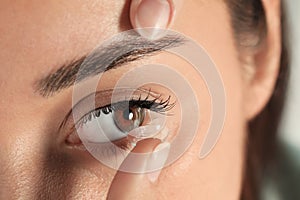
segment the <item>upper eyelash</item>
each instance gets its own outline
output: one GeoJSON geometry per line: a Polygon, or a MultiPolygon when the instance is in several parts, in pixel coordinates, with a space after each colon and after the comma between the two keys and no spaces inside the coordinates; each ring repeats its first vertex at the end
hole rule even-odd
{"type": "Polygon", "coordinates": [[[149,90],[149,92],[146,98],[142,100],[140,95],[138,99],[136,100],[132,98],[131,100],[123,101],[97,108],[83,116],[78,125],[80,126],[91,120],[100,116],[102,112],[107,114],[111,112],[116,109],[120,108],[124,106],[128,107],[132,107],[136,106],[142,108],[148,109],[155,112],[162,114],[165,114],[166,112],[171,110],[176,104],[176,102],[171,103],[171,96],[170,96],[165,100],[161,100],[161,95],[157,97],[156,97],[152,100],[147,100],[149,99],[151,90],[149,90]]]}

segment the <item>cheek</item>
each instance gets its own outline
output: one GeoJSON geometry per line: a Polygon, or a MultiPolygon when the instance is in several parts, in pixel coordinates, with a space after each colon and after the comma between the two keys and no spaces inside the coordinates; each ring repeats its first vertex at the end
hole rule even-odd
{"type": "MultiPolygon", "coordinates": [[[[16,131],[20,129],[15,125],[13,130],[7,132],[17,132],[21,134],[15,135],[11,134],[5,141],[1,139],[1,144],[0,159],[1,163],[0,170],[0,199],[89,199],[104,199],[109,187],[109,185],[114,175],[112,171],[102,167],[99,163],[84,162],[83,156],[79,155],[74,152],[63,152],[54,147],[53,140],[45,137],[46,133],[35,129],[36,135],[25,128],[21,131],[16,131]]],[[[21,127],[25,127],[22,122],[15,122],[21,127]]],[[[26,127],[29,129],[34,127],[26,127]]]]}
{"type": "MultiPolygon", "coordinates": [[[[99,176],[89,170],[82,168],[77,164],[70,162],[62,164],[61,168],[57,168],[60,166],[57,163],[54,165],[55,169],[51,169],[48,164],[46,169],[44,169],[43,175],[43,179],[41,182],[40,191],[41,199],[49,199],[49,197],[52,199],[105,199],[106,194],[109,187],[109,184],[113,177],[105,171],[100,172],[103,173],[100,178],[99,176]],[[59,193],[55,193],[54,191],[60,191],[59,193]]],[[[99,168],[98,171],[101,171],[99,168]]]]}
{"type": "MultiPolygon", "coordinates": [[[[238,199],[241,185],[244,149],[245,122],[240,108],[243,99],[229,89],[227,90],[227,111],[223,131],[216,145],[208,156],[203,159],[199,159],[200,150],[208,129],[211,115],[210,102],[210,98],[205,88],[203,81],[197,80],[194,89],[199,97],[199,102],[201,117],[197,135],[190,148],[183,154],[181,158],[171,165],[165,168],[162,172],[156,189],[160,194],[160,196],[172,197],[180,199],[221,199],[225,196],[231,199],[238,199]]],[[[223,75],[225,87],[231,82],[231,78],[223,75]]],[[[232,84],[230,88],[235,88],[232,84]]]]}

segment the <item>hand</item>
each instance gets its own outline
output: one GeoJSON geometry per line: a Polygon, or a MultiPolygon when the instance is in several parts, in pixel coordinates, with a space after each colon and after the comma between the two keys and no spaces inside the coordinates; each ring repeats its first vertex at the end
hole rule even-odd
{"type": "Polygon", "coordinates": [[[133,155],[129,154],[123,162],[121,168],[133,169],[138,173],[133,173],[118,171],[117,172],[111,184],[108,194],[107,199],[112,200],[116,199],[121,200],[138,199],[142,194],[143,199],[148,198],[153,199],[154,196],[153,191],[154,184],[153,186],[152,183],[156,182],[165,163],[167,159],[169,152],[169,143],[165,142],[162,143],[159,139],[145,139],[138,142],[135,148],[130,152],[143,154],[146,156],[136,157],[133,155]],[[152,169],[158,169],[153,172],[146,172],[152,169]],[[150,153],[147,155],[144,153],[150,153]]]}

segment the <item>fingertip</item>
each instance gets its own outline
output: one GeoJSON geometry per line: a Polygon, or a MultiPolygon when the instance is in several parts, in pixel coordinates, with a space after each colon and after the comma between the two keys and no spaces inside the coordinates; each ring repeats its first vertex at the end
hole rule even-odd
{"type": "Polygon", "coordinates": [[[163,36],[163,29],[167,29],[171,23],[173,18],[174,10],[174,6],[173,1],[169,0],[133,0],[131,5],[130,14],[130,18],[133,28],[138,30],[136,31],[142,36],[151,39],[156,39],[163,36]]]}
{"type": "Polygon", "coordinates": [[[130,20],[133,28],[136,29],[137,27],[137,26],[135,22],[135,18],[138,7],[142,0],[131,0],[130,9],[130,20]]]}
{"type": "Polygon", "coordinates": [[[129,154],[127,158],[123,162],[120,168],[128,169],[128,166],[133,166],[135,170],[142,173],[133,173],[121,171],[118,171],[113,180],[111,184],[110,188],[108,192],[107,199],[135,199],[139,191],[136,190],[143,182],[145,178],[145,173],[143,173],[147,168],[148,161],[151,154],[155,149],[162,141],[158,139],[145,139],[138,142],[136,146],[130,153],[149,153],[149,155],[147,156],[136,157],[129,154]]]}

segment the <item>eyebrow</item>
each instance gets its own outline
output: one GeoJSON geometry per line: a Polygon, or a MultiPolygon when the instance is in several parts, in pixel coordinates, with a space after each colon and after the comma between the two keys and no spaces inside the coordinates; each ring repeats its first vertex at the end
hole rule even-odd
{"type": "Polygon", "coordinates": [[[88,55],[85,55],[73,61],[64,63],[55,71],[49,74],[45,77],[37,81],[35,85],[35,91],[44,97],[50,97],[61,91],[90,77],[92,77],[112,69],[115,69],[123,65],[143,58],[146,56],[150,56],[167,49],[177,47],[183,44],[185,39],[181,36],[175,34],[169,35],[157,40],[149,40],[136,34],[127,34],[126,36],[115,40],[107,44],[101,46],[88,55]]]}

